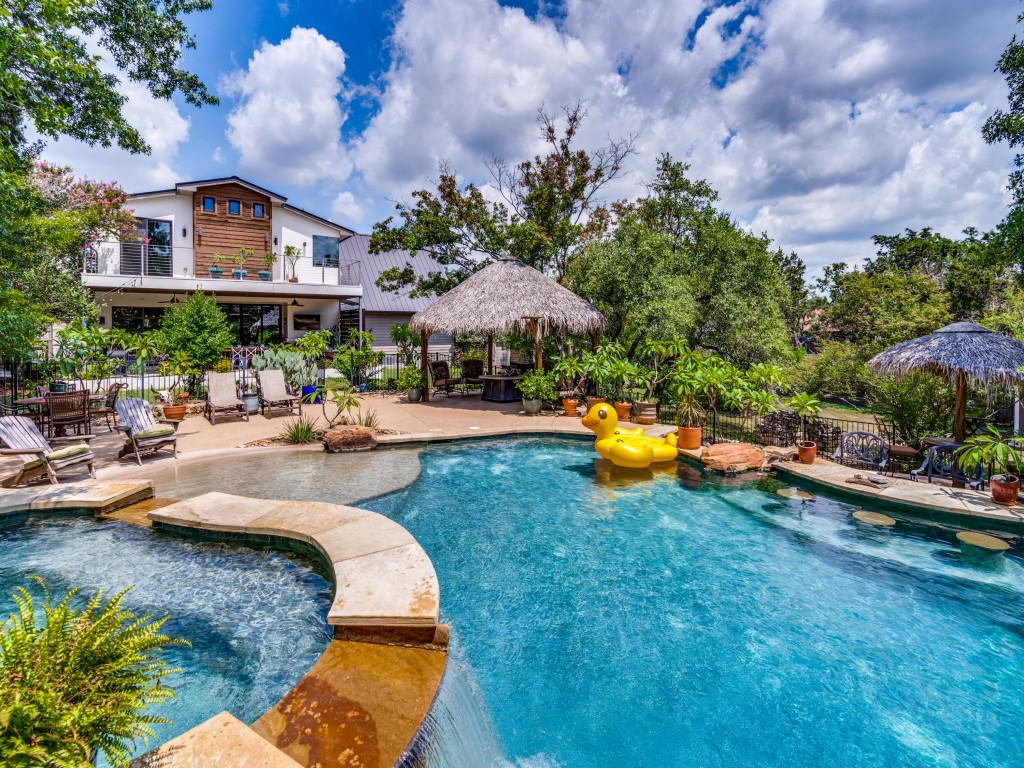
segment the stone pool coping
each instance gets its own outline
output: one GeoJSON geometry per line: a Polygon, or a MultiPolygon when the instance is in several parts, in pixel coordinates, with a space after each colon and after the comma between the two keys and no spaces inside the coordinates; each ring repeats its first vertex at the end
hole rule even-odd
{"type": "Polygon", "coordinates": [[[75,510],[86,510],[99,514],[105,514],[154,496],[154,484],[150,479],[141,480],[103,481],[88,481],[55,485],[42,485],[0,490],[0,518],[42,511],[75,510]]]}

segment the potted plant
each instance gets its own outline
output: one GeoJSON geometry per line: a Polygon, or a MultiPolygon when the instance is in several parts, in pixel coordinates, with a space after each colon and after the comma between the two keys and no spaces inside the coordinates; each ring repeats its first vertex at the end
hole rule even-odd
{"type": "Polygon", "coordinates": [[[272,267],[278,260],[278,255],[274,252],[266,252],[262,260],[265,269],[259,271],[258,274],[260,280],[264,282],[270,282],[272,275],[272,267]]]}
{"type": "Polygon", "coordinates": [[[806,427],[807,419],[816,415],[822,410],[822,404],[813,394],[802,392],[796,394],[787,402],[787,406],[797,413],[801,420],[803,439],[796,444],[799,459],[802,463],[809,464],[814,463],[816,455],[816,443],[806,439],[807,431],[806,427]]]}
{"type": "Polygon", "coordinates": [[[243,387],[241,398],[245,405],[246,409],[249,414],[254,414],[258,412],[259,408],[259,396],[254,383],[248,381],[243,387]]]}
{"type": "Polygon", "coordinates": [[[562,383],[564,389],[569,389],[568,394],[561,399],[565,415],[574,417],[578,415],[579,400],[578,393],[582,387],[586,377],[586,373],[582,363],[577,357],[565,356],[555,360],[552,370],[552,375],[562,383]]]}
{"type": "Polygon", "coordinates": [[[239,248],[232,260],[239,267],[232,272],[233,278],[239,280],[246,280],[247,270],[243,269],[246,261],[254,256],[254,249],[245,247],[239,248]]]}
{"type": "Polygon", "coordinates": [[[214,265],[209,267],[209,272],[211,279],[221,279],[223,272],[223,268],[219,266],[224,260],[226,258],[224,254],[220,253],[215,253],[213,256],[214,265]]]}
{"type": "Polygon", "coordinates": [[[284,256],[287,260],[291,268],[291,276],[288,281],[293,283],[298,282],[296,271],[296,266],[299,259],[302,255],[302,251],[299,247],[292,245],[286,245],[284,248],[284,256]]]}
{"type": "Polygon", "coordinates": [[[1004,438],[995,427],[987,424],[987,434],[981,434],[966,440],[964,446],[956,454],[961,467],[971,467],[979,465],[991,466],[997,471],[989,477],[992,501],[1008,506],[1014,506],[1020,489],[1021,453],[1011,442],[1015,438],[1004,438]]]}
{"type": "Polygon", "coordinates": [[[518,383],[518,387],[522,395],[524,410],[527,415],[534,415],[539,414],[543,401],[552,402],[558,397],[554,384],[554,379],[552,374],[537,370],[532,370],[526,372],[518,383]]]}
{"type": "Polygon", "coordinates": [[[697,450],[701,447],[702,439],[702,424],[705,413],[704,409],[700,403],[700,394],[699,381],[692,371],[681,370],[670,380],[670,388],[675,397],[676,407],[677,441],[679,449],[697,450]]]}
{"type": "Polygon", "coordinates": [[[408,399],[410,403],[415,403],[420,401],[422,397],[422,391],[426,384],[426,375],[421,369],[411,366],[405,366],[400,371],[397,380],[397,389],[406,391],[408,399]]]}
{"type": "Polygon", "coordinates": [[[189,392],[183,391],[174,395],[174,402],[171,404],[166,404],[163,408],[163,418],[179,421],[185,418],[187,410],[187,403],[190,396],[189,392]]]}

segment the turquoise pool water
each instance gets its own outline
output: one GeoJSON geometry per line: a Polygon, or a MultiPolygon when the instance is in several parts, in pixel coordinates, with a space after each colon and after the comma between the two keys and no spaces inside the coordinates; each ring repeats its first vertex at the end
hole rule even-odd
{"type": "Polygon", "coordinates": [[[225,710],[249,724],[277,702],[319,658],[331,638],[325,621],[333,587],[308,567],[276,553],[235,546],[195,542],[114,521],[99,521],[90,517],[38,518],[0,529],[0,587],[4,617],[13,605],[6,597],[31,574],[42,576],[52,595],[61,596],[75,585],[88,595],[101,588],[108,596],[134,583],[124,603],[138,614],[169,615],[165,633],[190,640],[192,647],[172,646],[166,657],[171,665],[185,670],[167,680],[177,691],[177,700],[157,707],[156,713],[173,721],[172,725],[155,726],[158,744],[225,710]]]}
{"type": "MultiPolygon", "coordinates": [[[[443,618],[453,626],[452,655],[460,677],[485,701],[500,749],[514,765],[583,767],[886,766],[1019,766],[1024,758],[1024,579],[1019,543],[1006,556],[965,555],[954,538],[955,530],[901,519],[893,530],[872,528],[850,518],[856,507],[819,496],[810,502],[784,500],[771,482],[710,484],[686,467],[638,480],[596,459],[589,444],[550,438],[440,446],[421,450],[422,474],[408,489],[362,503],[408,527],[430,555],[440,578],[443,618]]],[[[431,765],[459,765],[458,757],[434,754],[431,765]]]]}

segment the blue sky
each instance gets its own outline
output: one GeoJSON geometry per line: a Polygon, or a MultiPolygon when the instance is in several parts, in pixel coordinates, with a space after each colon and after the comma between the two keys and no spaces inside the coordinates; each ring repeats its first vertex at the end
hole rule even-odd
{"type": "Polygon", "coordinates": [[[739,222],[800,254],[815,271],[827,262],[871,256],[870,235],[930,226],[952,236],[968,225],[988,229],[1002,218],[1007,200],[1004,188],[1011,152],[982,143],[979,126],[1005,99],[1005,84],[992,68],[1012,33],[1017,7],[1002,0],[860,0],[740,0],[727,4],[690,0],[549,0],[539,3],[500,3],[495,0],[424,0],[244,3],[239,0],[216,0],[212,11],[190,17],[198,49],[186,52],[185,63],[222,97],[221,106],[201,108],[158,102],[127,82],[128,114],[154,147],[148,159],[64,141],[51,144],[43,156],[70,164],[84,175],[120,181],[130,192],[165,187],[177,181],[237,174],[288,196],[291,202],[365,232],[447,163],[465,179],[487,183],[485,163],[493,154],[515,161],[541,150],[535,120],[537,110],[586,100],[589,112],[580,145],[595,149],[609,137],[638,133],[637,154],[629,160],[626,175],[608,190],[608,199],[639,194],[661,151],[690,162],[695,176],[709,179],[739,222]]]}

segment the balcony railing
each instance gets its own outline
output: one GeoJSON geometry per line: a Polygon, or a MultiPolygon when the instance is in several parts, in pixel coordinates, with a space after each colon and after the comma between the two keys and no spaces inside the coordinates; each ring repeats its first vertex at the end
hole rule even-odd
{"type": "Polygon", "coordinates": [[[119,275],[138,275],[158,277],[173,277],[173,248],[169,246],[140,243],[121,243],[119,257],[119,275]]]}

